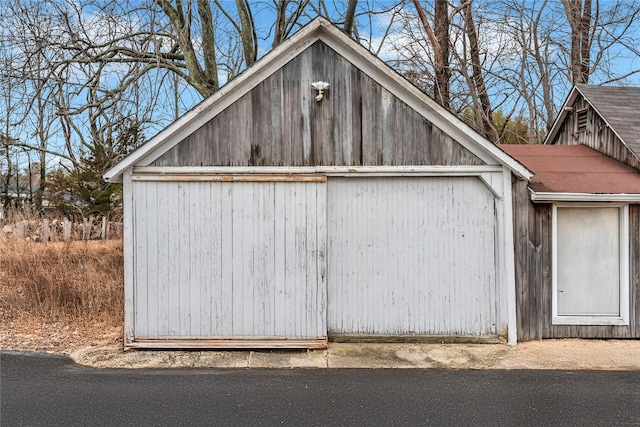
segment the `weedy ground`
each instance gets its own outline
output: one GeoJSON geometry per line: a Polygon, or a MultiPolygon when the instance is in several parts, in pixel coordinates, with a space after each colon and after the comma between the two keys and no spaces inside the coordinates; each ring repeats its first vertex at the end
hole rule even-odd
{"type": "Polygon", "coordinates": [[[4,237],[0,234],[0,348],[46,351],[66,353],[82,346],[112,343],[121,339],[123,319],[123,256],[121,240],[39,243],[4,237]]]}

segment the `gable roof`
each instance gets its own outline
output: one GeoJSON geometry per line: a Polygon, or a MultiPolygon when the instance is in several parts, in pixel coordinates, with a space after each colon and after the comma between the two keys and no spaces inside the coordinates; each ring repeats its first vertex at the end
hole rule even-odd
{"type": "Polygon", "coordinates": [[[535,192],[575,193],[604,194],[640,194],[640,172],[635,169],[584,145],[521,145],[513,144],[499,146],[506,152],[511,155],[533,171],[534,175],[530,181],[529,186],[535,192]]]}
{"type": "Polygon", "coordinates": [[[206,99],[122,160],[103,175],[106,181],[121,182],[124,171],[134,166],[147,166],[221,112],[307,48],[317,41],[323,42],[397,97],[487,164],[503,165],[522,178],[529,179],[532,174],[525,167],[482,136],[426,95],[365,48],[353,40],[324,18],[316,18],[289,39],[281,44],[211,96],[206,99]]]}
{"type": "Polygon", "coordinates": [[[595,86],[579,84],[573,88],[554,123],[546,139],[545,144],[553,140],[569,113],[569,109],[574,103],[578,96],[582,96],[602,118],[634,156],[640,160],[640,87],[595,86]]]}

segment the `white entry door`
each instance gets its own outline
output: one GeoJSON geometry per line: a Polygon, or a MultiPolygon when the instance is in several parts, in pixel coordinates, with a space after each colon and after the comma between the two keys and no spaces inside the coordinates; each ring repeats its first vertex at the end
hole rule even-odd
{"type": "Polygon", "coordinates": [[[628,205],[617,206],[610,204],[561,204],[553,206],[553,271],[552,280],[554,293],[552,302],[553,312],[553,324],[576,325],[625,325],[629,324],[628,235],[628,205]]]}

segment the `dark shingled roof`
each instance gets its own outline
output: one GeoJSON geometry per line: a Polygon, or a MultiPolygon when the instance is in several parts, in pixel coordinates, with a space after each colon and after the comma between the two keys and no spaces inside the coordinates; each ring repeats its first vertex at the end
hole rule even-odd
{"type": "Polygon", "coordinates": [[[640,159],[640,87],[593,86],[580,84],[575,86],[578,90],[618,135],[635,155],[640,159]]]}
{"type": "Polygon", "coordinates": [[[586,146],[580,145],[504,145],[499,146],[507,153],[531,170],[534,174],[528,186],[536,192],[571,193],[604,194],[640,194],[640,172],[635,169],[586,146]]]}

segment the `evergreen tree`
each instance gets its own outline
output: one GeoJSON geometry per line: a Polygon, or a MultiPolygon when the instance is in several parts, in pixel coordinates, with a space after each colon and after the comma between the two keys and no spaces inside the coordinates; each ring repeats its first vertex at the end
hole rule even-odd
{"type": "Polygon", "coordinates": [[[102,175],[120,160],[144,141],[137,124],[128,126],[119,128],[114,138],[109,138],[103,143],[95,143],[80,158],[77,166],[70,170],[62,167],[50,174],[49,199],[53,207],[65,215],[71,216],[79,214],[85,217],[90,215],[109,216],[121,214],[122,196],[122,184],[104,182],[102,175]]]}

